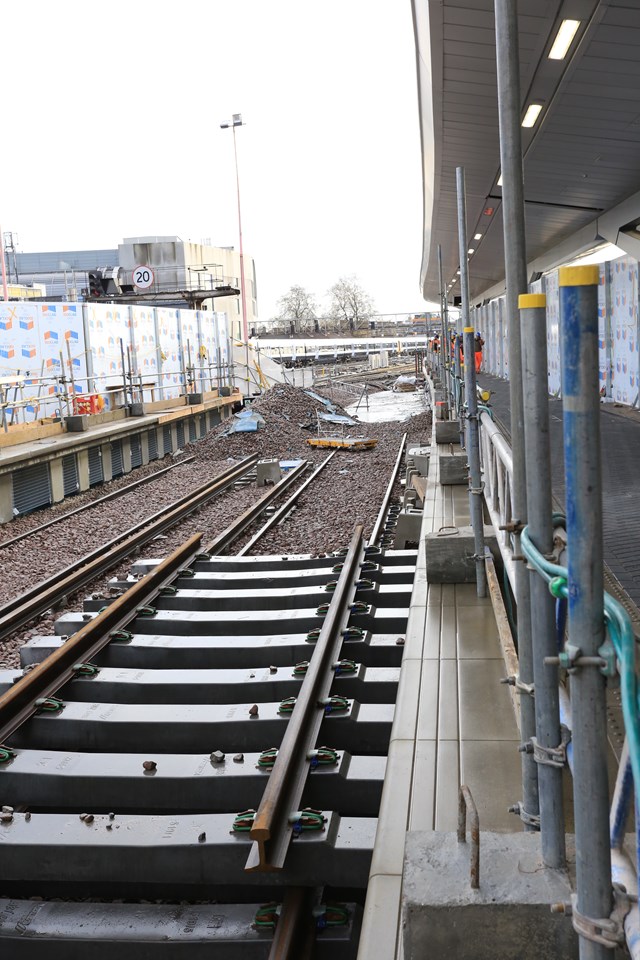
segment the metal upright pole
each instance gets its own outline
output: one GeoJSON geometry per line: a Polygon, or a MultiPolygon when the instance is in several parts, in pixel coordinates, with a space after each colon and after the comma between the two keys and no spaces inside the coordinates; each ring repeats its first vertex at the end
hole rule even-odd
{"type": "MultiPolygon", "coordinates": [[[[514,553],[520,555],[520,532],[527,519],[525,455],[521,361],[521,340],[518,309],[518,295],[527,292],[523,175],[520,127],[521,117],[517,12],[517,0],[495,0],[497,81],[501,167],[503,184],[502,197],[506,289],[505,303],[509,337],[511,440],[513,459],[512,498],[512,529],[514,553]]],[[[533,666],[529,578],[523,564],[518,562],[515,566],[515,589],[517,609],[517,628],[522,741],[527,742],[535,735],[535,709],[533,697],[533,666]]],[[[523,800],[519,807],[520,815],[527,828],[534,829],[538,826],[539,808],[537,766],[531,754],[522,753],[523,800]]]]}
{"type": "MultiPolygon", "coordinates": [[[[564,453],[566,484],[568,551],[569,641],[578,648],[582,657],[597,658],[604,639],[602,497],[598,371],[598,292],[599,272],[597,266],[560,268],[559,273],[563,387],[564,453]]],[[[576,850],[577,909],[584,917],[598,919],[609,917],[612,908],[611,865],[608,826],[607,723],[605,678],[596,665],[577,666],[571,678],[574,803],[576,850]]],[[[605,960],[612,952],[604,946],[580,937],[580,960],[605,960]]]]}
{"type": "MultiPolygon", "coordinates": [[[[547,752],[558,748],[561,743],[558,677],[558,668],[544,663],[545,657],[557,656],[555,601],[542,577],[534,569],[529,573],[532,610],[537,611],[532,626],[533,663],[535,691],[536,749],[532,743],[522,745],[532,751],[538,765],[538,773],[542,858],[547,867],[558,868],[564,866],[566,857],[562,785],[563,774],[562,759],[547,752]]],[[[550,555],[553,549],[552,500],[548,398],[546,318],[546,296],[542,294],[524,294],[519,297],[523,358],[524,428],[528,462],[526,481],[528,514],[528,531],[535,546],[543,555],[550,555]]]]}
{"type": "Polygon", "coordinates": [[[438,243],[438,261],[439,283],[441,302],[441,342],[440,353],[442,364],[442,371],[443,385],[447,399],[447,417],[450,418],[452,401],[450,386],[450,377],[449,354],[447,312],[446,292],[443,278],[442,255],[441,245],[438,243]]]}
{"type": "Polygon", "coordinates": [[[461,418],[466,420],[466,447],[470,471],[470,484],[469,489],[470,511],[474,540],[477,594],[479,598],[486,596],[486,575],[484,555],[484,541],[483,494],[480,458],[478,413],[474,359],[474,327],[470,324],[469,283],[467,244],[465,179],[464,168],[458,166],[456,174],[458,226],[461,287],[461,321],[464,334],[464,371],[466,402],[466,413],[461,410],[461,418]]]}

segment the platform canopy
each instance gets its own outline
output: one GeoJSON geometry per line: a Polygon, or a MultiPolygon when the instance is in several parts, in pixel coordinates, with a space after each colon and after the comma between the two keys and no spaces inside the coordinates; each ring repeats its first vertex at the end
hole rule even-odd
{"type": "MultiPolygon", "coordinates": [[[[529,278],[609,241],[640,260],[640,72],[640,6],[636,0],[518,0],[522,117],[533,102],[543,107],[534,126],[521,131],[524,160],[527,253],[529,278]],[[579,20],[579,26],[564,59],[550,59],[549,53],[564,20],[579,20]]],[[[445,286],[456,279],[459,261],[456,215],[455,166],[465,167],[469,246],[475,251],[470,257],[470,291],[473,304],[503,291],[504,251],[501,199],[494,12],[493,0],[412,0],[416,39],[424,192],[424,242],[420,284],[427,300],[438,300],[437,244],[442,245],[445,286]]],[[[460,293],[457,281],[449,293],[460,293]]]]}

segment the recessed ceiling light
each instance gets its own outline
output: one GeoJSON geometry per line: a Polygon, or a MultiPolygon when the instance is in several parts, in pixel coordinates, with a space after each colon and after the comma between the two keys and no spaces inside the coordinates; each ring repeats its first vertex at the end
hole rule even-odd
{"type": "Polygon", "coordinates": [[[482,237],[482,233],[476,233],[473,239],[476,241],[480,240],[482,237]]]}
{"type": "Polygon", "coordinates": [[[501,187],[503,182],[502,178],[502,174],[500,174],[498,179],[497,182],[497,186],[501,187]]]}
{"type": "Polygon", "coordinates": [[[473,255],[475,252],[475,248],[469,248],[468,251],[468,255],[473,255]]]}
{"type": "Polygon", "coordinates": [[[548,55],[548,59],[560,60],[564,59],[579,27],[582,21],[578,20],[573,20],[567,19],[562,21],[554,42],[548,55]]]}
{"type": "Polygon", "coordinates": [[[537,103],[533,103],[529,105],[522,121],[522,128],[532,128],[535,124],[542,110],[542,104],[537,103]]]}

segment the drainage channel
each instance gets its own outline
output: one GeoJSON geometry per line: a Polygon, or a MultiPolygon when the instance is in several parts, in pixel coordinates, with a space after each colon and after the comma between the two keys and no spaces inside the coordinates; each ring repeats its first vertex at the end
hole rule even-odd
{"type": "Polygon", "coordinates": [[[88,598],[81,613],[65,612],[56,623],[54,637],[33,638],[22,650],[23,678],[17,670],[1,672],[0,729],[7,731],[0,753],[0,941],[14,958],[95,958],[199,958],[305,958],[355,958],[377,822],[417,552],[368,548],[358,527],[347,549],[331,556],[208,556],[193,537],[187,557],[138,562],[131,571],[138,582],[109,607],[88,598]],[[41,676],[53,660],[67,658],[61,686],[41,676]],[[1,706],[13,698],[28,718],[18,725],[1,706]]]}

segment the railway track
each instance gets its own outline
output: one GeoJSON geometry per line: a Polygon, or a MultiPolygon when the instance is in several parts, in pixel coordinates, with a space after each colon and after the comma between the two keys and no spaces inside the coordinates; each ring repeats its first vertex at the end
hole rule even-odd
{"type": "MultiPolygon", "coordinates": [[[[415,565],[415,551],[383,551],[367,544],[357,526],[346,549],[333,556],[221,556],[233,541],[223,534],[207,546],[196,534],[163,561],[139,560],[132,569],[137,582],[114,581],[126,591],[110,605],[88,598],[81,612],[64,612],[55,625],[56,636],[34,639],[22,650],[23,677],[16,670],[0,672],[0,792],[0,941],[10,957],[82,958],[157,958],[354,958],[373,848],[415,565]]],[[[388,493],[378,531],[381,536],[391,506],[388,493]]],[[[237,537],[253,521],[238,518],[237,537]]]]}

